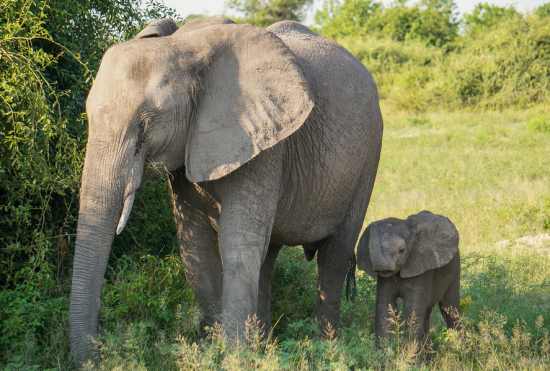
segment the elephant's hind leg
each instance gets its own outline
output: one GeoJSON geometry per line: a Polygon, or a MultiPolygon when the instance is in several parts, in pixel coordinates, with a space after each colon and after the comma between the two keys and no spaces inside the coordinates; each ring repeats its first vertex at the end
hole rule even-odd
{"type": "Polygon", "coordinates": [[[215,202],[201,189],[196,185],[188,181],[184,173],[177,172],[169,182],[173,202],[175,221],[180,247],[180,253],[185,269],[186,279],[205,314],[203,325],[210,325],[217,321],[221,310],[222,286],[222,265],[218,242],[217,224],[219,220],[219,209],[215,202]]]}
{"type": "Polygon", "coordinates": [[[375,177],[375,173],[364,170],[362,176],[362,180],[359,182],[355,198],[351,201],[347,215],[332,235],[310,246],[310,250],[317,250],[318,277],[317,296],[315,316],[320,325],[324,336],[329,335],[326,331],[329,325],[336,331],[338,331],[340,315],[342,289],[345,278],[349,270],[351,260],[354,254],[356,244],[361,231],[370,198],[375,177]]]}
{"type": "MultiPolygon", "coordinates": [[[[445,292],[443,298],[439,303],[441,313],[446,323],[447,328],[450,329],[461,330],[460,305],[460,267],[459,265],[450,285],[445,292]]],[[[454,260],[460,261],[459,260],[458,252],[449,264],[457,264],[454,260]]]]}
{"type": "Polygon", "coordinates": [[[344,282],[354,250],[355,241],[350,235],[357,237],[359,231],[355,234],[340,233],[329,237],[319,242],[317,253],[318,278],[316,308],[315,315],[316,319],[320,324],[324,337],[330,336],[329,329],[337,331],[339,326],[342,290],[344,282]]]}

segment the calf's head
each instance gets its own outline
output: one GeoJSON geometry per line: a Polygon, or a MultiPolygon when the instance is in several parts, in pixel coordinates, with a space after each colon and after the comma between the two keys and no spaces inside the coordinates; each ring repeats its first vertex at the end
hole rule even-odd
{"type": "Polygon", "coordinates": [[[444,216],[433,214],[428,211],[423,211],[404,220],[393,218],[389,218],[379,221],[370,224],[363,234],[357,248],[357,262],[358,268],[365,271],[372,277],[388,277],[398,273],[403,278],[413,277],[422,274],[428,270],[441,267],[448,263],[458,251],[459,235],[454,225],[444,216]]]}

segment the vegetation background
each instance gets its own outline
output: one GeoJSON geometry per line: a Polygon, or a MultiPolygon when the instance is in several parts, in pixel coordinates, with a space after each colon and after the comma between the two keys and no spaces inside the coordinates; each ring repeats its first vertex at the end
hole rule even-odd
{"type": "MultiPolygon", "coordinates": [[[[179,257],[168,192],[163,178],[154,179],[140,189],[126,231],[115,238],[102,296],[99,343],[104,369],[547,369],[550,365],[550,235],[550,122],[549,99],[550,63],[550,3],[524,15],[513,8],[479,4],[473,12],[458,19],[453,0],[423,0],[413,4],[400,0],[387,7],[374,0],[327,0],[316,16],[316,31],[341,43],[368,67],[378,84],[385,123],[383,150],[378,177],[365,223],[391,216],[402,218],[425,209],[448,216],[460,231],[463,262],[462,289],[463,332],[446,331],[436,312],[433,318],[433,343],[419,352],[409,341],[401,325],[398,336],[381,350],[375,350],[373,328],[375,282],[358,271],[357,299],[343,303],[340,338],[320,342],[313,316],[316,281],[316,263],[306,262],[300,247],[286,247],[278,259],[273,284],[273,332],[268,340],[260,340],[258,327],[251,321],[247,335],[250,341],[235,349],[227,346],[219,327],[200,334],[196,327],[201,315],[187,286],[179,257]]],[[[0,367],[9,370],[74,369],[67,342],[70,281],[78,207],[78,193],[87,135],[84,103],[103,53],[110,45],[131,38],[146,22],[169,16],[183,22],[174,11],[153,0],[143,5],[140,0],[0,0],[0,287],[0,367]]],[[[241,11],[240,21],[264,27],[281,19],[302,20],[310,0],[229,0],[228,7],[241,11]]]]}

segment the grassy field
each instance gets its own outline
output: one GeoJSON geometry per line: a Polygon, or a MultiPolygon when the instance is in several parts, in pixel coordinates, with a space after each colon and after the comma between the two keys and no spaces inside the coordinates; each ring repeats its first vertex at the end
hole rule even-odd
{"type": "MultiPolygon", "coordinates": [[[[382,155],[377,180],[365,223],[391,216],[403,218],[423,210],[445,215],[455,223],[461,236],[463,318],[464,330],[459,333],[446,331],[437,311],[433,314],[433,343],[425,351],[417,352],[401,328],[395,341],[376,351],[374,345],[374,305],[375,283],[366,275],[358,272],[356,300],[343,303],[340,337],[320,342],[317,326],[313,321],[316,275],[316,263],[306,261],[299,247],[284,248],[276,265],[273,288],[273,322],[277,323],[269,341],[260,340],[258,327],[251,322],[246,334],[250,342],[231,348],[219,329],[214,328],[199,336],[196,328],[200,315],[189,290],[181,291],[177,278],[182,274],[181,262],[172,256],[165,259],[148,256],[141,265],[132,264],[108,273],[100,316],[100,349],[105,370],[159,370],[170,369],[193,370],[221,369],[278,370],[406,370],[472,370],[548,369],[550,365],[550,256],[550,239],[516,239],[550,232],[550,133],[547,129],[550,113],[543,110],[409,114],[383,107],[385,127],[382,155]],[[169,315],[168,306],[177,308],[169,315]]],[[[31,336],[7,357],[3,367],[12,370],[73,369],[68,352],[68,313],[59,313],[46,336],[31,336]]]]}

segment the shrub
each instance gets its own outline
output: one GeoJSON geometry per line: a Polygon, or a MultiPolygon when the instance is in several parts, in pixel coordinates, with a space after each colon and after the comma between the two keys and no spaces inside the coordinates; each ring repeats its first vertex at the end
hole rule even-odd
{"type": "Polygon", "coordinates": [[[47,275],[37,274],[34,281],[29,281],[18,285],[13,289],[0,291],[0,329],[0,350],[17,349],[23,345],[29,335],[41,337],[47,337],[55,326],[65,326],[69,305],[68,298],[59,294],[55,288],[56,283],[51,281],[51,277],[47,275]]]}
{"type": "Polygon", "coordinates": [[[33,277],[34,272],[54,272],[59,250],[72,251],[65,246],[72,243],[75,230],[80,178],[87,133],[84,101],[103,52],[109,45],[136,32],[136,26],[146,20],[174,13],[154,1],[145,10],[139,7],[140,1],[127,0],[115,3],[107,1],[76,1],[67,6],[67,1],[17,1],[3,1],[0,6],[0,34],[2,54],[0,61],[0,201],[0,243],[4,246],[0,252],[0,285],[8,287],[33,277]]]}
{"type": "Polygon", "coordinates": [[[279,336],[283,339],[287,337],[288,326],[296,325],[289,331],[299,332],[308,331],[311,327],[307,326],[305,321],[311,320],[315,311],[316,295],[317,270],[316,259],[310,262],[306,261],[302,247],[293,247],[283,246],[276,261],[272,281],[272,308],[271,312],[274,335],[279,336]]]}
{"type": "Polygon", "coordinates": [[[545,113],[534,116],[527,123],[527,128],[533,130],[543,132],[550,132],[550,115],[549,115],[545,113]]]}
{"type": "Polygon", "coordinates": [[[390,106],[401,110],[416,111],[467,109],[499,109],[509,107],[530,107],[534,105],[547,103],[549,98],[547,72],[550,67],[550,26],[546,20],[535,15],[529,15],[524,18],[506,18],[499,25],[456,41],[453,48],[440,48],[419,40],[399,41],[387,38],[379,38],[373,35],[340,37],[338,41],[355,55],[371,71],[376,82],[381,96],[390,106]]]}
{"type": "Polygon", "coordinates": [[[343,0],[342,2],[334,0],[326,0],[322,10],[318,10],[315,15],[315,21],[320,26],[317,31],[330,38],[339,38],[343,36],[353,36],[358,37],[368,35],[382,38],[387,37],[397,41],[416,40],[438,46],[442,46],[452,42],[457,37],[458,24],[454,15],[455,4],[451,1],[444,1],[422,0],[417,4],[410,6],[405,5],[406,1],[397,1],[385,8],[381,2],[370,0],[343,0]]]}
{"type": "Polygon", "coordinates": [[[149,255],[143,256],[138,260],[124,254],[117,262],[116,266],[110,266],[106,275],[107,281],[103,288],[100,319],[106,328],[111,323],[118,323],[127,321],[150,323],[161,329],[171,328],[180,325],[185,321],[192,325],[186,327],[190,334],[196,331],[200,320],[200,314],[195,309],[194,297],[190,288],[186,287],[183,268],[180,257],[176,255],[169,255],[165,258],[149,255]]]}
{"type": "Polygon", "coordinates": [[[466,13],[463,18],[463,23],[467,32],[471,34],[485,32],[489,29],[497,27],[503,22],[512,19],[522,19],[523,15],[514,8],[514,6],[502,7],[494,5],[490,5],[487,3],[478,3],[470,14],[466,13]]]}

